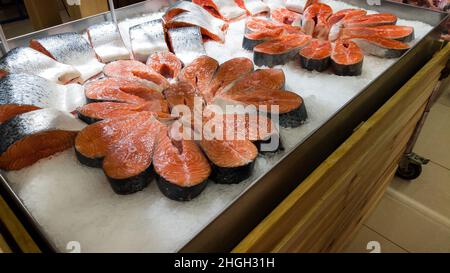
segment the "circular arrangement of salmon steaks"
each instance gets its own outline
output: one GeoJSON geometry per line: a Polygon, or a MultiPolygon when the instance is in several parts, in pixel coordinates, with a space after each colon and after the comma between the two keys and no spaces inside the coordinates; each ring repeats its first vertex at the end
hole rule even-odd
{"type": "Polygon", "coordinates": [[[294,1],[287,1],[286,6],[271,10],[271,19],[264,19],[251,16],[247,21],[242,47],[247,50],[253,51],[255,65],[272,67],[276,65],[284,64],[292,60],[299,62],[300,66],[308,70],[325,71],[331,67],[336,75],[345,76],[356,76],[361,75],[364,57],[363,53],[384,58],[399,58],[411,47],[406,43],[414,40],[414,31],[412,27],[396,25],[398,19],[395,15],[387,13],[369,14],[363,9],[344,9],[334,13],[331,7],[319,1],[305,1],[304,6],[300,6],[294,1]]]}
{"type": "Polygon", "coordinates": [[[155,175],[158,187],[164,195],[173,200],[186,201],[193,199],[203,191],[209,181],[224,184],[240,183],[251,176],[258,153],[272,153],[282,149],[278,127],[269,117],[279,114],[279,124],[283,127],[298,127],[308,118],[302,97],[285,89],[285,75],[281,69],[254,69],[254,63],[248,58],[234,58],[220,64],[214,59],[205,55],[198,58],[184,68],[175,55],[163,51],[150,55],[146,65],[136,61],[114,61],[104,67],[106,78],[94,80],[86,85],[85,92],[88,104],[78,109],[78,117],[90,125],[84,128],[75,139],[75,147],[77,158],[82,164],[92,167],[102,168],[114,191],[119,194],[129,194],[144,189],[155,175]],[[257,110],[253,112],[235,113],[223,113],[210,110],[209,106],[224,107],[228,105],[239,105],[257,110]],[[191,115],[200,109],[202,123],[199,132],[194,118],[188,118],[183,114],[176,115],[179,106],[189,109],[191,115]],[[180,128],[200,134],[201,139],[178,137],[180,128]],[[208,123],[213,124],[212,130],[207,130],[208,123]],[[263,148],[266,143],[277,143],[263,148]]]}

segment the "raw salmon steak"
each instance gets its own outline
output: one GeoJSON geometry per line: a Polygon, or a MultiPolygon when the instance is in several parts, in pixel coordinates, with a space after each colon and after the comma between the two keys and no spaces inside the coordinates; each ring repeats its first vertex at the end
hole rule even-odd
{"type": "Polygon", "coordinates": [[[322,39],[327,39],[328,37],[329,30],[327,22],[328,18],[334,13],[331,7],[325,4],[320,3],[316,3],[311,5],[304,11],[302,19],[302,28],[305,34],[312,35],[317,38],[322,39]]]}
{"type": "Polygon", "coordinates": [[[367,11],[360,9],[343,9],[331,15],[327,20],[327,25],[329,29],[329,33],[328,38],[330,41],[334,41],[339,38],[339,33],[342,27],[344,22],[351,19],[351,18],[355,18],[363,16],[367,14],[367,11]]]}
{"type": "Polygon", "coordinates": [[[311,71],[315,70],[320,72],[325,70],[329,67],[330,63],[330,59],[332,52],[332,46],[330,42],[326,40],[313,39],[310,44],[301,49],[299,53],[300,59],[300,65],[304,68],[311,71]]]}
{"type": "Polygon", "coordinates": [[[358,27],[342,28],[339,34],[339,38],[346,39],[361,36],[377,36],[389,39],[397,40],[403,42],[411,42],[414,38],[414,28],[408,26],[388,25],[382,25],[384,26],[366,27],[358,27]]]}
{"type": "Polygon", "coordinates": [[[170,137],[168,126],[163,126],[159,133],[156,147],[153,156],[153,163],[155,171],[157,175],[157,184],[162,193],[170,199],[178,201],[188,201],[198,196],[206,187],[208,178],[211,173],[211,168],[208,161],[194,140],[176,140],[170,137]]]}
{"type": "Polygon", "coordinates": [[[395,25],[397,21],[397,17],[395,15],[388,13],[381,13],[377,14],[372,14],[354,17],[348,19],[343,22],[343,26],[346,27],[369,27],[385,25],[395,25]]]}
{"type": "Polygon", "coordinates": [[[173,79],[177,78],[181,70],[183,65],[181,61],[173,53],[166,51],[159,51],[161,52],[156,52],[150,55],[146,63],[151,69],[165,77],[167,79],[173,79]]]}
{"type": "Polygon", "coordinates": [[[303,13],[307,7],[308,7],[311,5],[320,2],[317,0],[285,0],[285,4],[286,8],[292,11],[299,13],[303,13]]]}
{"type": "Polygon", "coordinates": [[[224,22],[224,21],[213,16],[202,7],[194,3],[187,1],[178,1],[171,5],[164,15],[164,19],[168,28],[184,26],[196,26],[200,27],[202,35],[210,38],[217,41],[221,42],[225,42],[225,33],[228,27],[228,24],[224,22]]]}
{"type": "Polygon", "coordinates": [[[134,80],[140,83],[148,85],[151,88],[161,91],[168,87],[169,83],[162,75],[156,72],[149,67],[142,63],[138,61],[132,60],[120,60],[118,61],[112,62],[106,65],[104,69],[104,74],[108,77],[118,78],[123,79],[134,80]]]}
{"type": "Polygon", "coordinates": [[[114,191],[118,194],[130,194],[144,189],[151,181],[153,175],[152,161],[154,149],[161,124],[157,121],[152,113],[146,112],[140,112],[134,114],[101,121],[88,126],[81,131],[77,136],[75,140],[75,149],[78,160],[83,164],[92,167],[102,168],[110,183],[114,191]]]}
{"type": "Polygon", "coordinates": [[[0,79],[0,124],[11,118],[19,114],[42,108],[52,108],[64,111],[71,112],[82,106],[87,102],[84,93],[84,89],[81,85],[77,84],[60,85],[35,75],[27,74],[10,74],[0,79]]]}
{"type": "Polygon", "coordinates": [[[90,42],[95,51],[96,54],[101,62],[106,63],[119,60],[126,60],[130,59],[130,53],[123,41],[121,36],[117,25],[113,22],[108,21],[88,27],[86,31],[90,42]]]}
{"type": "Polygon", "coordinates": [[[395,40],[387,39],[382,37],[376,36],[357,36],[350,39],[357,44],[365,53],[373,55],[384,58],[397,58],[402,56],[410,47],[409,45],[399,41],[395,40]]]}
{"type": "Polygon", "coordinates": [[[123,102],[139,104],[152,100],[163,100],[164,98],[161,92],[151,88],[144,84],[134,81],[125,79],[113,78],[103,78],[105,79],[98,80],[88,83],[85,87],[85,94],[89,102],[101,102],[105,101],[114,102],[123,102]]]}
{"type": "Polygon", "coordinates": [[[21,114],[14,117],[4,123],[0,124],[0,169],[7,170],[19,170],[35,163],[39,160],[63,151],[73,146],[74,140],[77,134],[84,126],[84,124],[69,114],[53,109],[42,109],[21,114]]]}
{"type": "Polygon", "coordinates": [[[310,35],[298,34],[288,34],[280,37],[260,44],[254,47],[254,61],[255,65],[260,66],[267,66],[272,67],[276,65],[284,64],[293,59],[297,55],[299,50],[305,46],[310,42],[312,38],[310,35]]]}
{"type": "Polygon", "coordinates": [[[134,114],[140,112],[152,112],[155,116],[163,121],[170,120],[172,119],[168,111],[168,106],[166,100],[154,100],[139,104],[126,103],[120,102],[105,102],[91,103],[84,106],[78,109],[78,118],[87,123],[87,124],[91,124],[105,119],[111,119],[134,114]]]}
{"type": "Polygon", "coordinates": [[[36,39],[32,39],[30,42],[30,47],[52,58],[61,63],[73,66],[73,67],[79,71],[81,75],[78,82],[84,83],[85,81],[102,72],[104,65],[98,61],[94,51],[88,42],[80,34],[73,32],[65,33],[52,35],[36,39]]]}
{"type": "Polygon", "coordinates": [[[272,10],[270,15],[272,19],[273,20],[280,23],[285,24],[291,25],[295,22],[299,23],[300,22],[301,14],[294,12],[283,7],[282,7],[272,10]]]}
{"type": "Polygon", "coordinates": [[[240,7],[232,0],[193,0],[192,2],[201,6],[207,10],[213,15],[217,17],[222,19],[227,20],[239,19],[245,15],[246,15],[246,11],[240,7]]]}
{"type": "Polygon", "coordinates": [[[331,57],[331,61],[334,69],[335,74],[342,76],[359,76],[362,72],[363,60],[364,56],[361,50],[355,42],[347,40],[340,39],[336,41],[331,57]]]}
{"type": "Polygon", "coordinates": [[[163,93],[173,114],[176,110],[175,107],[184,105],[188,107],[191,115],[194,112],[196,99],[198,101],[199,107],[203,107],[203,98],[199,92],[195,88],[193,85],[186,81],[178,81],[171,84],[168,88],[163,91],[163,93]]]}
{"type": "Polygon", "coordinates": [[[80,77],[80,72],[72,66],[60,63],[49,57],[48,56],[28,47],[19,47],[11,50],[0,59],[0,77],[10,73],[23,73],[35,75],[45,78],[56,83],[64,84],[80,77]]]}

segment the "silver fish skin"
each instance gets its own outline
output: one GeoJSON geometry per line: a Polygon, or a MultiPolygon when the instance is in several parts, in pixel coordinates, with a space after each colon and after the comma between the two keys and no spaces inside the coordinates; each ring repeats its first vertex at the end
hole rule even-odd
{"type": "MultiPolygon", "coordinates": [[[[203,3],[211,2],[213,3],[212,8],[217,9],[217,10],[222,17],[222,18],[226,20],[230,20],[238,18],[246,14],[246,11],[238,6],[234,1],[235,0],[211,0],[203,3]]],[[[198,1],[192,1],[195,3],[201,1],[196,0],[198,1]]]]}
{"type": "Polygon", "coordinates": [[[129,60],[131,55],[124,42],[120,34],[118,26],[112,22],[105,22],[99,24],[93,25],[87,28],[87,32],[90,42],[96,53],[101,62],[106,63],[118,60],[129,60]]]}
{"type": "Polygon", "coordinates": [[[182,61],[185,66],[190,64],[194,60],[198,57],[206,54],[203,44],[201,32],[199,27],[190,26],[188,27],[184,27],[169,29],[168,34],[169,40],[174,54],[182,61]]]}
{"type": "Polygon", "coordinates": [[[170,51],[165,40],[165,33],[162,19],[156,19],[130,28],[130,35],[132,50],[133,55],[135,59],[142,62],[146,62],[148,58],[152,53],[162,51],[170,51]]]}
{"type": "Polygon", "coordinates": [[[261,0],[243,0],[244,4],[246,9],[252,16],[255,15],[267,12],[270,12],[270,8],[269,7],[266,3],[261,0]]]}
{"type": "Polygon", "coordinates": [[[0,155],[7,151],[10,146],[24,138],[35,134],[53,131],[55,130],[74,131],[80,131],[87,125],[68,113],[48,108],[50,109],[42,109],[24,113],[13,118],[0,125],[0,155]]]}
{"type": "Polygon", "coordinates": [[[225,38],[225,31],[228,27],[227,23],[213,16],[202,7],[194,3],[186,1],[179,1],[168,8],[164,17],[167,26],[174,25],[188,25],[197,26],[203,29],[202,33],[207,36],[217,41],[224,42],[225,38]],[[171,15],[176,14],[175,17],[171,15]]]}
{"type": "Polygon", "coordinates": [[[22,74],[10,74],[0,79],[0,108],[4,105],[32,105],[41,108],[53,108],[62,111],[71,112],[86,104],[86,98],[84,92],[84,87],[78,84],[74,84],[60,85],[38,76],[27,74],[22,74]]]}
{"type": "Polygon", "coordinates": [[[121,35],[125,45],[131,52],[132,48],[131,45],[130,32],[130,28],[151,21],[158,19],[162,19],[162,17],[164,13],[162,12],[156,12],[158,13],[146,14],[145,14],[141,16],[130,18],[128,18],[118,23],[118,25],[119,31],[121,35]]]}
{"type": "Polygon", "coordinates": [[[97,60],[94,50],[86,40],[80,34],[73,32],[68,33],[64,33],[47,36],[42,38],[34,39],[30,42],[30,47],[41,52],[42,53],[48,55],[57,61],[69,65],[71,65],[79,71],[81,75],[79,80],[81,83],[98,74],[103,70],[104,64],[103,64],[97,60]]]}
{"type": "Polygon", "coordinates": [[[29,47],[19,47],[11,50],[0,59],[0,71],[5,74],[12,73],[25,73],[39,76],[47,79],[55,83],[64,84],[80,77],[81,75],[79,71],[72,66],[60,63],[44,54],[41,53],[29,47]]]}

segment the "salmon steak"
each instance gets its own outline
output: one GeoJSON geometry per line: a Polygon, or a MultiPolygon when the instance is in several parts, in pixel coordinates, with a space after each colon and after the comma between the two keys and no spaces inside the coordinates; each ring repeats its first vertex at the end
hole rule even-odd
{"type": "Polygon", "coordinates": [[[294,12],[283,7],[282,7],[272,10],[270,15],[272,19],[273,20],[279,23],[291,25],[295,22],[300,22],[301,14],[294,12]]]}
{"type": "Polygon", "coordinates": [[[357,44],[362,50],[364,52],[368,54],[384,58],[396,58],[401,57],[404,53],[410,49],[409,45],[399,41],[395,40],[387,39],[382,37],[376,36],[357,36],[350,39],[357,44]]]}
{"type": "Polygon", "coordinates": [[[157,184],[161,192],[170,199],[178,201],[189,201],[198,196],[205,188],[209,177],[211,173],[211,167],[207,159],[194,140],[176,140],[171,138],[168,126],[163,126],[158,135],[157,144],[153,156],[153,164],[155,172],[157,175],[157,184]]]}
{"type": "Polygon", "coordinates": [[[246,15],[246,10],[242,9],[237,3],[232,0],[193,0],[192,2],[201,6],[212,14],[212,15],[227,21],[237,20],[246,15]]]}
{"type": "Polygon", "coordinates": [[[72,66],[60,63],[49,57],[48,56],[28,47],[19,47],[11,50],[0,59],[0,77],[10,73],[23,73],[30,74],[42,77],[56,83],[65,84],[81,76],[80,72],[72,66]]]}
{"type": "Polygon", "coordinates": [[[153,100],[140,104],[136,104],[116,102],[105,102],[91,103],[86,105],[82,107],[77,110],[78,114],[78,118],[88,124],[92,124],[99,121],[106,119],[111,119],[134,114],[140,112],[149,112],[154,113],[155,117],[156,117],[162,121],[168,121],[172,120],[171,116],[168,112],[168,106],[166,100],[153,100]]]}
{"type": "Polygon", "coordinates": [[[222,92],[233,83],[240,78],[248,73],[253,72],[254,68],[253,62],[249,59],[244,57],[237,57],[229,60],[220,65],[209,84],[208,90],[204,96],[205,101],[208,103],[212,102],[214,97],[222,92]]]}
{"type": "Polygon", "coordinates": [[[167,51],[159,51],[161,52],[156,52],[150,55],[146,63],[152,70],[162,75],[167,79],[173,79],[177,78],[183,66],[182,62],[172,53],[167,51]]]}
{"type": "Polygon", "coordinates": [[[152,113],[146,112],[140,112],[134,114],[101,121],[88,126],[79,132],[75,140],[75,150],[78,160],[83,164],[90,167],[102,168],[109,181],[114,192],[118,194],[130,194],[144,189],[150,182],[153,176],[152,159],[157,137],[161,124],[157,121],[152,113]]]}
{"type": "Polygon", "coordinates": [[[137,103],[135,104],[143,103],[154,100],[164,100],[163,96],[160,92],[145,85],[140,82],[125,79],[113,78],[105,78],[91,82],[85,86],[85,95],[89,103],[90,102],[118,102],[137,103]]]}
{"type": "Polygon", "coordinates": [[[217,70],[220,64],[214,59],[208,56],[204,55],[195,59],[191,64],[183,68],[180,74],[179,79],[181,81],[185,81],[189,83],[202,95],[205,100],[213,98],[209,92],[209,85],[217,70]]]}
{"type": "Polygon", "coordinates": [[[253,50],[255,46],[264,42],[275,39],[281,36],[285,31],[283,28],[278,28],[274,29],[265,29],[249,33],[244,34],[243,43],[242,47],[247,50],[253,50]]]}
{"type": "Polygon", "coordinates": [[[285,4],[286,8],[290,10],[298,13],[302,13],[311,5],[319,2],[319,0],[285,0],[285,4]]]}
{"type": "Polygon", "coordinates": [[[169,7],[164,16],[164,19],[166,23],[166,27],[169,28],[187,26],[196,26],[200,28],[202,35],[216,41],[221,42],[225,42],[225,34],[228,27],[228,24],[224,22],[224,21],[213,16],[210,13],[200,6],[194,3],[187,1],[178,1],[169,7]]]}
{"type": "Polygon", "coordinates": [[[287,128],[294,128],[300,126],[307,118],[307,114],[303,99],[298,95],[292,92],[284,90],[277,90],[260,87],[255,87],[251,90],[248,89],[243,92],[228,92],[222,95],[217,99],[221,101],[230,101],[230,103],[237,103],[245,105],[252,105],[260,112],[278,116],[280,126],[287,128]]]}
{"type": "Polygon", "coordinates": [[[79,131],[83,129],[84,124],[69,114],[53,109],[42,109],[21,114],[16,116],[1,124],[0,125],[0,169],[7,170],[19,170],[33,164],[42,159],[63,151],[72,147],[76,136],[79,131]]]}
{"type": "Polygon", "coordinates": [[[199,106],[203,106],[203,98],[201,94],[195,89],[195,87],[188,82],[184,81],[178,81],[171,84],[167,89],[163,91],[164,96],[168,103],[172,113],[179,112],[175,108],[181,105],[187,106],[191,113],[193,113],[195,109],[196,105],[195,104],[197,99],[199,106]]]}
{"type": "Polygon", "coordinates": [[[267,13],[271,11],[269,7],[266,3],[261,0],[235,0],[236,4],[241,8],[247,11],[247,14],[253,16],[258,15],[262,15],[267,13]]]}
{"type": "Polygon", "coordinates": [[[256,87],[278,90],[284,89],[286,81],[284,71],[279,69],[268,68],[270,69],[259,69],[243,76],[242,78],[236,81],[234,85],[223,93],[229,94],[243,92],[250,92],[256,87]]]}
{"type": "Polygon", "coordinates": [[[397,21],[397,16],[394,15],[389,13],[381,13],[377,14],[372,14],[360,16],[353,17],[348,19],[343,22],[343,27],[369,27],[385,25],[395,25],[397,21]]]}
{"type": "Polygon", "coordinates": [[[121,36],[117,25],[113,22],[108,21],[90,26],[86,30],[90,43],[94,50],[99,60],[104,63],[108,63],[113,61],[122,60],[130,60],[130,53],[124,43],[121,36]]]}
{"type": "Polygon", "coordinates": [[[364,57],[363,53],[356,43],[350,40],[340,39],[336,41],[331,57],[331,62],[334,69],[335,74],[342,76],[356,76],[361,74],[362,72],[363,61],[364,57]]]}
{"type": "Polygon", "coordinates": [[[284,64],[293,59],[297,55],[299,50],[305,46],[310,42],[312,38],[310,35],[296,34],[287,34],[275,39],[271,40],[260,44],[254,47],[254,61],[255,65],[260,66],[267,66],[272,67],[276,65],[284,64]]]}
{"type": "Polygon", "coordinates": [[[170,51],[165,40],[165,35],[164,24],[162,19],[157,19],[147,22],[131,27],[129,31],[132,51],[135,60],[142,62],[146,62],[149,56],[153,53],[163,51],[170,51]]]}
{"type": "Polygon", "coordinates": [[[104,73],[107,77],[134,80],[147,85],[151,88],[161,91],[169,86],[168,81],[160,74],[156,72],[149,67],[142,63],[138,61],[132,60],[120,60],[107,64],[104,68],[104,73]]]}
{"type": "Polygon", "coordinates": [[[300,61],[300,65],[304,68],[311,71],[315,70],[320,72],[326,70],[330,65],[330,59],[332,52],[332,47],[331,42],[325,40],[313,39],[310,44],[301,49],[299,53],[300,61]]]}
{"type": "Polygon", "coordinates": [[[303,30],[305,34],[309,35],[313,35],[313,37],[320,39],[327,39],[328,37],[329,30],[327,22],[328,18],[334,13],[331,7],[325,4],[320,3],[316,3],[311,5],[304,11],[301,24],[303,30]]]}
{"type": "Polygon", "coordinates": [[[77,84],[60,85],[35,75],[27,74],[10,74],[0,79],[0,124],[11,118],[19,114],[43,108],[53,108],[61,111],[72,112],[86,103],[86,99],[84,93],[84,89],[81,85],[77,84]]]}
{"type": "Polygon", "coordinates": [[[199,142],[201,148],[211,163],[212,165],[212,172],[209,178],[216,183],[223,184],[236,184],[241,182],[250,177],[253,171],[255,161],[258,155],[257,147],[250,140],[233,140],[235,141],[217,140],[215,139],[209,140],[204,139],[199,142]]]}
{"type": "Polygon", "coordinates": [[[84,83],[85,81],[102,72],[104,65],[97,60],[94,50],[86,40],[80,34],[74,32],[66,33],[51,35],[41,38],[30,40],[30,47],[52,58],[61,63],[73,66],[77,70],[80,72],[79,82],[84,83]]]}
{"type": "Polygon", "coordinates": [[[346,39],[361,36],[377,36],[389,39],[397,40],[404,43],[414,41],[414,28],[408,26],[390,25],[381,25],[383,26],[367,27],[358,27],[342,28],[339,34],[339,38],[346,39]]]}
{"type": "Polygon", "coordinates": [[[339,37],[339,33],[341,29],[343,26],[343,22],[344,22],[351,19],[351,18],[355,18],[363,16],[367,14],[367,11],[360,9],[343,9],[331,15],[327,20],[327,24],[329,31],[328,39],[331,41],[336,41],[339,37]]]}

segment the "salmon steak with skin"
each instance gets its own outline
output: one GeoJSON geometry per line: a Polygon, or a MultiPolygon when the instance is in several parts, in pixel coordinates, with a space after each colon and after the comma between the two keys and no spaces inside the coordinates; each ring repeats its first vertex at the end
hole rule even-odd
{"type": "Polygon", "coordinates": [[[177,113],[175,107],[183,105],[188,107],[191,113],[194,113],[196,99],[201,107],[204,104],[202,95],[196,90],[194,86],[189,83],[185,81],[178,81],[171,84],[167,89],[163,91],[163,93],[168,103],[172,113],[177,113]]]}
{"type": "Polygon", "coordinates": [[[163,95],[158,91],[149,87],[149,86],[138,81],[116,78],[105,78],[91,82],[85,86],[85,95],[89,102],[100,102],[104,101],[113,102],[142,103],[152,100],[164,100],[163,95]]]}
{"type": "Polygon", "coordinates": [[[320,72],[325,70],[329,67],[330,63],[330,59],[332,52],[332,43],[326,40],[313,39],[310,44],[301,49],[299,53],[300,61],[300,65],[304,68],[311,71],[315,70],[320,72]]]}
{"type": "Polygon", "coordinates": [[[271,11],[271,18],[275,21],[279,23],[290,25],[291,25],[295,22],[299,22],[301,17],[301,14],[289,10],[283,7],[281,7],[271,11]]]}
{"type": "Polygon", "coordinates": [[[408,26],[390,25],[382,25],[384,26],[366,27],[358,27],[342,28],[339,34],[339,38],[343,39],[347,39],[360,36],[377,36],[389,39],[397,40],[403,42],[411,42],[414,38],[414,28],[408,26]]]}
{"type": "Polygon", "coordinates": [[[108,77],[124,79],[133,80],[145,84],[154,89],[161,91],[168,87],[169,83],[163,76],[153,70],[149,67],[142,63],[138,61],[132,60],[120,60],[107,64],[104,68],[104,74],[108,77]]]}
{"type": "Polygon", "coordinates": [[[255,65],[260,66],[267,66],[272,67],[276,65],[284,64],[293,59],[297,54],[300,49],[309,44],[312,38],[310,35],[298,34],[287,34],[275,39],[271,40],[260,44],[254,47],[254,61],[255,65]]]}
{"type": "Polygon", "coordinates": [[[340,31],[343,26],[343,22],[344,22],[351,19],[351,18],[355,18],[363,16],[367,14],[367,11],[360,9],[343,9],[333,14],[328,18],[327,22],[327,26],[329,30],[328,38],[330,41],[334,41],[338,39],[340,31]]]}
{"type": "Polygon", "coordinates": [[[355,36],[350,39],[357,44],[365,53],[384,58],[397,58],[403,55],[406,51],[410,49],[409,45],[399,41],[395,40],[388,39],[378,36],[355,36]]]}
{"type": "Polygon", "coordinates": [[[237,20],[241,18],[246,15],[246,10],[242,9],[237,3],[232,0],[193,0],[192,2],[201,6],[210,12],[214,16],[224,20],[230,21],[233,20],[237,20]]]}
{"type": "Polygon", "coordinates": [[[233,140],[235,141],[217,140],[215,139],[209,140],[204,139],[199,141],[200,146],[212,165],[212,172],[209,178],[216,183],[223,184],[235,184],[240,183],[251,176],[253,169],[254,163],[258,155],[257,147],[250,140],[233,140]]]}
{"type": "Polygon", "coordinates": [[[83,164],[92,167],[102,168],[110,183],[114,191],[118,194],[130,194],[144,189],[151,181],[153,174],[152,160],[158,132],[160,131],[161,122],[157,121],[152,113],[146,112],[141,112],[129,115],[116,118],[103,120],[88,126],[81,131],[77,136],[75,140],[75,149],[78,160],[83,164]]]}
{"type": "Polygon", "coordinates": [[[385,25],[395,25],[397,21],[397,16],[394,15],[389,13],[381,13],[377,14],[372,14],[360,16],[353,17],[343,21],[343,27],[369,27],[385,25]]]}
{"type": "Polygon", "coordinates": [[[327,21],[329,17],[334,13],[331,7],[325,4],[320,3],[316,3],[311,5],[304,11],[302,19],[302,28],[305,34],[312,35],[317,38],[322,39],[327,39],[329,31],[327,21]]]}
{"type": "Polygon", "coordinates": [[[155,172],[157,175],[157,184],[161,192],[170,199],[178,201],[189,201],[198,196],[205,188],[209,177],[211,173],[211,166],[201,150],[197,145],[194,140],[175,140],[170,135],[170,128],[167,126],[162,126],[158,136],[157,142],[153,156],[153,164],[155,172]]]}
{"type": "Polygon", "coordinates": [[[281,36],[285,31],[283,28],[278,28],[276,29],[266,29],[253,32],[244,34],[243,44],[242,47],[247,50],[253,50],[255,46],[262,43],[266,41],[272,40],[281,36]]]}
{"type": "Polygon", "coordinates": [[[319,2],[319,0],[285,0],[285,4],[286,8],[290,10],[295,12],[302,13],[311,5],[319,2]]]}
{"type": "Polygon", "coordinates": [[[230,88],[223,93],[230,94],[242,92],[251,92],[256,86],[261,88],[265,88],[277,90],[284,89],[286,80],[283,70],[270,68],[268,69],[259,69],[250,73],[245,75],[240,79],[230,88]]]}
{"type": "Polygon", "coordinates": [[[136,104],[116,102],[105,102],[91,103],[84,106],[77,110],[78,114],[78,118],[87,123],[87,124],[91,124],[102,120],[107,119],[115,118],[134,114],[138,112],[152,112],[158,118],[163,121],[172,120],[171,116],[168,111],[168,106],[166,100],[155,100],[140,104],[136,104]]]}
{"type": "Polygon", "coordinates": [[[173,79],[177,78],[183,66],[182,62],[172,53],[167,51],[162,51],[160,52],[156,52],[150,55],[146,63],[152,70],[162,75],[167,79],[173,79]]]}
{"type": "Polygon", "coordinates": [[[83,129],[84,124],[69,114],[53,109],[48,108],[29,112],[18,115],[1,124],[0,125],[0,169],[7,170],[19,170],[33,164],[42,159],[63,151],[73,146],[75,137],[79,131],[83,129]]]}
{"type": "Polygon", "coordinates": [[[212,103],[213,99],[216,94],[220,94],[224,90],[231,84],[240,78],[254,70],[254,66],[252,61],[250,59],[242,57],[238,57],[229,60],[220,65],[210,82],[208,90],[205,97],[204,97],[207,103],[212,103]]]}
{"type": "Polygon", "coordinates": [[[335,42],[335,46],[332,53],[331,57],[331,61],[334,69],[335,74],[342,76],[356,76],[361,74],[362,72],[363,61],[364,57],[363,53],[356,43],[350,40],[346,40],[340,39],[335,42]]]}
{"type": "Polygon", "coordinates": [[[183,68],[180,74],[179,79],[181,81],[185,81],[189,83],[202,95],[205,100],[212,99],[211,95],[209,92],[210,87],[209,85],[217,70],[220,64],[214,59],[205,55],[195,59],[191,64],[183,68]]]}

